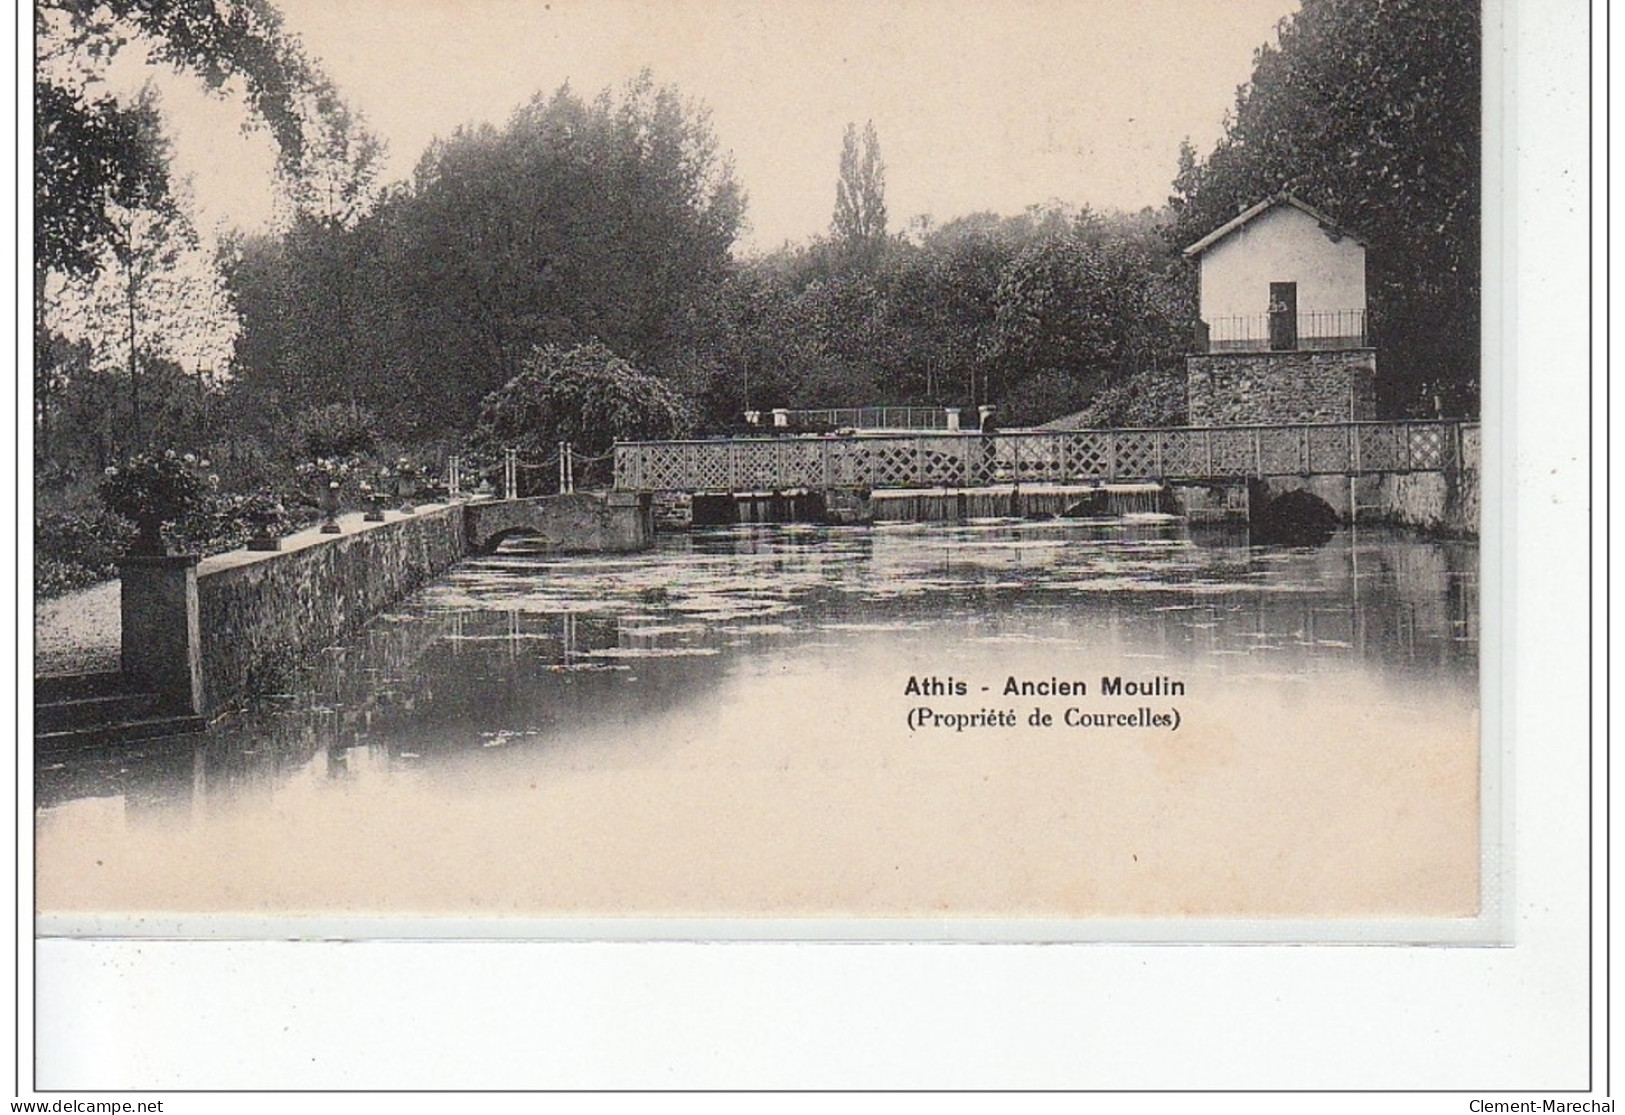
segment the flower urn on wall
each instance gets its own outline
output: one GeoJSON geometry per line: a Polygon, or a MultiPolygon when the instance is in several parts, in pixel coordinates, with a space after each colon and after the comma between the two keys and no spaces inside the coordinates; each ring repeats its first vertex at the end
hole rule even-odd
{"type": "Polygon", "coordinates": [[[385,522],[385,509],[388,496],[370,483],[363,483],[361,487],[362,494],[367,506],[367,510],[363,517],[366,522],[385,522]]]}
{"type": "Polygon", "coordinates": [[[132,457],[122,466],[109,466],[105,471],[97,493],[109,509],[133,522],[138,531],[130,553],[135,556],[164,556],[170,553],[169,541],[164,535],[165,527],[185,528],[191,519],[206,509],[218,484],[218,478],[204,473],[209,463],[193,454],[167,450],[162,453],[144,453],[132,457]]]}
{"type": "Polygon", "coordinates": [[[402,514],[409,515],[415,514],[414,499],[417,493],[419,481],[422,474],[422,468],[405,456],[398,461],[395,471],[397,480],[397,493],[401,501],[399,509],[402,514]]]}
{"type": "Polygon", "coordinates": [[[248,497],[241,505],[239,515],[249,525],[250,537],[245,547],[251,551],[280,551],[280,538],[276,532],[286,524],[286,511],[280,501],[271,496],[261,494],[248,497]]]}
{"type": "Polygon", "coordinates": [[[350,474],[352,466],[350,461],[324,457],[320,457],[313,461],[301,464],[297,471],[305,491],[306,498],[313,498],[314,504],[325,516],[319,531],[325,534],[342,533],[342,528],[337,519],[343,485],[350,474]]]}

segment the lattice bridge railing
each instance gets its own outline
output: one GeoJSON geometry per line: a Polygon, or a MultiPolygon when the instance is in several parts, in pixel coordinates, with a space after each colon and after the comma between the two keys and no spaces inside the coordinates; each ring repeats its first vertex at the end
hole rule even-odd
{"type": "Polygon", "coordinates": [[[907,434],[777,437],[619,443],[614,448],[614,485],[618,490],[723,493],[811,490],[975,487],[1011,483],[1073,483],[1218,480],[1279,475],[1360,475],[1374,473],[1453,470],[1462,467],[1464,441],[1476,467],[1478,427],[1475,423],[1424,421],[1193,428],[1005,432],[989,435],[939,432],[907,434]]]}

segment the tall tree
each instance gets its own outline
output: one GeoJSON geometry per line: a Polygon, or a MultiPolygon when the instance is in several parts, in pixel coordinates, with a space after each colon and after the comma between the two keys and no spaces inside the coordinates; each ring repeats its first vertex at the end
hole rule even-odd
{"type": "Polygon", "coordinates": [[[297,386],[308,404],[354,400],[374,408],[386,430],[398,437],[429,436],[472,424],[484,396],[516,376],[536,345],[572,346],[597,339],[651,373],[680,381],[705,329],[705,299],[724,279],[745,203],[728,161],[719,150],[706,111],[645,75],[586,102],[567,87],[521,105],[504,127],[465,128],[431,145],[411,180],[350,229],[331,224],[297,225],[279,245],[250,245],[232,279],[245,322],[239,353],[248,379],[264,388],[297,386]]]}
{"type": "Polygon", "coordinates": [[[281,27],[280,17],[266,0],[236,0],[231,4],[183,0],[40,0],[34,5],[35,277],[36,382],[45,389],[35,408],[42,434],[50,428],[52,409],[66,400],[102,399],[105,414],[130,404],[118,426],[121,443],[148,433],[155,417],[145,397],[155,370],[224,366],[237,321],[223,295],[218,270],[186,219],[185,187],[172,183],[162,114],[150,85],[133,98],[113,94],[109,77],[116,59],[136,57],[146,64],[172,67],[213,92],[241,100],[253,125],[267,129],[276,144],[283,203],[294,211],[352,223],[370,199],[379,146],[345,107],[332,86],[281,27]],[[70,393],[68,376],[85,379],[70,393]],[[120,374],[125,388],[113,395],[120,374]]]}
{"type": "Polygon", "coordinates": [[[1285,188],[1367,238],[1371,323],[1379,348],[1379,403],[1391,414],[1430,406],[1433,394],[1455,395],[1457,407],[1474,407],[1479,373],[1481,6],[1460,0],[1304,0],[1302,9],[1279,26],[1278,43],[1258,50],[1252,80],[1240,90],[1226,133],[1204,162],[1187,146],[1182,153],[1172,204],[1177,242],[1190,243],[1249,205],[1285,188]]]}
{"type": "Polygon", "coordinates": [[[877,132],[871,119],[865,126],[860,140],[855,124],[847,123],[840,162],[836,201],[831,229],[837,242],[850,249],[861,252],[871,251],[884,242],[887,232],[887,215],[885,199],[885,168],[881,157],[877,132]]]}

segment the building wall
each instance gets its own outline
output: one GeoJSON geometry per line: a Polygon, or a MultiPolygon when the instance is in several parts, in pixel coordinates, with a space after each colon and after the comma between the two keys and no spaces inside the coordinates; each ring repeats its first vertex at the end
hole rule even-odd
{"type": "Polygon", "coordinates": [[[1334,241],[1311,216],[1290,205],[1281,204],[1263,214],[1215,244],[1200,256],[1200,315],[1205,322],[1224,317],[1263,315],[1269,311],[1270,282],[1296,282],[1298,313],[1366,309],[1365,249],[1347,236],[1334,241]]]}
{"type": "Polygon", "coordinates": [[[1329,351],[1255,352],[1197,354],[1186,357],[1189,419],[1192,426],[1225,426],[1291,423],[1364,421],[1376,418],[1375,392],[1376,352],[1371,349],[1329,351]]]}

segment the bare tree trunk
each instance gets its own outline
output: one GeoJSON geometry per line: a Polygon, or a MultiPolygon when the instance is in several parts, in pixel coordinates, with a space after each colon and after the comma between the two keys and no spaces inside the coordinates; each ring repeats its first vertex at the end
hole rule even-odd
{"type": "Polygon", "coordinates": [[[127,273],[127,298],[130,392],[132,407],[132,439],[137,452],[142,444],[141,421],[138,372],[136,310],[137,285],[133,262],[127,273]]]}

